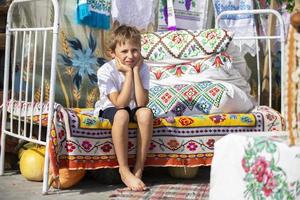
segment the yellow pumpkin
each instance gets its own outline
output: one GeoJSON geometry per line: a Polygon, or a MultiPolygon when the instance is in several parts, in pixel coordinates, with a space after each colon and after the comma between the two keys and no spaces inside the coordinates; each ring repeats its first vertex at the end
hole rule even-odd
{"type": "MultiPolygon", "coordinates": [[[[59,182],[49,178],[50,182],[50,185],[52,185],[52,187],[59,189],[66,189],[71,187],[79,183],[85,175],[85,170],[71,170],[64,168],[63,169],[59,169],[59,182]]],[[[52,173],[50,170],[50,177],[52,173]]]]}
{"type": "Polygon", "coordinates": [[[25,150],[22,154],[20,161],[20,169],[21,173],[27,180],[34,181],[41,181],[43,180],[43,176],[45,151],[45,147],[43,146],[38,146],[40,147],[35,147],[25,150]]]}
{"type": "Polygon", "coordinates": [[[175,178],[185,178],[183,179],[193,178],[197,176],[198,171],[199,167],[169,167],[168,170],[171,176],[175,178]]]}
{"type": "Polygon", "coordinates": [[[30,142],[28,143],[26,143],[19,148],[18,153],[18,157],[20,160],[24,152],[25,151],[32,148],[36,148],[40,147],[40,145],[30,142]]]}

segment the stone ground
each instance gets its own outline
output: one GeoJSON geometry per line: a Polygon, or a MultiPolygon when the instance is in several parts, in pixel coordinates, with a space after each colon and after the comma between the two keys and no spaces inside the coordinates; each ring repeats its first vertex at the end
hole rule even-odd
{"type": "MultiPolygon", "coordinates": [[[[109,196],[113,193],[115,189],[125,187],[119,180],[118,176],[116,176],[116,171],[110,170],[103,170],[105,171],[95,172],[90,171],[78,185],[66,190],[59,190],[51,188],[48,195],[42,195],[42,182],[36,182],[28,181],[17,171],[7,171],[4,176],[0,176],[0,200],[53,200],[51,199],[60,200],[70,199],[75,200],[96,200],[109,199],[109,196]]],[[[172,178],[169,174],[167,168],[145,168],[144,181],[147,185],[166,184],[175,183],[173,184],[182,183],[209,183],[210,167],[200,167],[197,176],[191,179],[184,179],[172,178]]]]}

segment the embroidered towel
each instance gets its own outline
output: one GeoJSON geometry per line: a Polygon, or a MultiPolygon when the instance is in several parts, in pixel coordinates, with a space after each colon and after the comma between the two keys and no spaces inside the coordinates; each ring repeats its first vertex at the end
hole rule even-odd
{"type": "Polygon", "coordinates": [[[276,131],[274,132],[258,132],[234,134],[229,134],[223,137],[215,143],[214,154],[211,167],[210,186],[210,200],[237,200],[262,199],[266,200],[285,199],[300,199],[300,175],[299,171],[300,161],[300,146],[294,146],[290,147],[287,142],[287,133],[276,131]]]}
{"type": "Polygon", "coordinates": [[[110,20],[111,4],[111,0],[77,0],[77,13],[76,18],[78,23],[87,25],[91,27],[106,29],[110,29],[110,20]]]}
{"type": "MultiPolygon", "coordinates": [[[[223,17],[222,18],[219,22],[219,27],[224,28],[233,32],[234,32],[236,37],[247,36],[256,36],[257,34],[255,27],[255,23],[254,16],[249,14],[244,14],[242,15],[227,15],[223,17]]],[[[253,1],[251,0],[214,0],[214,5],[216,16],[220,14],[222,12],[228,10],[249,10],[254,9],[253,1]]],[[[237,41],[233,41],[234,45],[240,46],[242,53],[245,54],[248,52],[255,56],[256,53],[255,40],[243,40],[242,42],[235,40],[237,41]]]]}
{"type": "Polygon", "coordinates": [[[121,24],[125,24],[127,25],[134,26],[140,29],[147,29],[147,28],[150,23],[154,23],[154,17],[156,1],[154,0],[126,0],[128,1],[122,0],[112,0],[112,6],[111,13],[113,21],[117,20],[121,24]]]}
{"type": "Polygon", "coordinates": [[[168,16],[168,30],[176,30],[176,24],[174,10],[173,0],[167,0],[167,6],[168,10],[167,8],[168,16]]]}
{"type": "MultiPolygon", "coordinates": [[[[212,18],[213,20],[212,13],[212,5],[211,0],[173,0],[173,4],[176,23],[176,28],[179,29],[200,30],[208,28],[211,28],[212,18]]],[[[170,31],[168,20],[168,0],[159,0],[158,19],[158,31],[164,31],[169,29],[170,31]]]]}

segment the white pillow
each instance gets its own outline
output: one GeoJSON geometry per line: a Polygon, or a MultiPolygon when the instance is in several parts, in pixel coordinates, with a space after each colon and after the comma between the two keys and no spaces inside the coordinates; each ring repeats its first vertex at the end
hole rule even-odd
{"type": "Polygon", "coordinates": [[[155,117],[181,116],[183,115],[188,116],[202,114],[236,113],[248,113],[254,106],[253,104],[246,94],[239,88],[231,84],[219,81],[199,81],[201,82],[188,83],[183,83],[171,85],[158,85],[150,87],[149,94],[149,102],[148,107],[152,109],[155,117]]]}
{"type": "Polygon", "coordinates": [[[250,69],[247,65],[246,61],[243,54],[238,46],[237,46],[232,43],[230,43],[226,52],[232,57],[232,70],[233,74],[232,75],[231,80],[227,80],[227,82],[231,83],[238,87],[242,90],[249,96],[250,96],[250,92],[251,90],[250,85],[248,82],[252,73],[250,69]]]}

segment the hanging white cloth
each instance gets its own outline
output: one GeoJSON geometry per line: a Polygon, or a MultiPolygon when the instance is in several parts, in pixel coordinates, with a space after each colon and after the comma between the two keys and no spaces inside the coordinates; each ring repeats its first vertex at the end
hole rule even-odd
{"type": "MultiPolygon", "coordinates": [[[[176,23],[176,28],[179,29],[199,30],[203,29],[210,28],[212,23],[212,9],[211,0],[173,0],[173,4],[176,23]]],[[[168,23],[168,14],[169,16],[168,9],[169,5],[167,0],[159,0],[158,19],[158,31],[168,30],[170,26],[168,23]]]]}
{"type": "Polygon", "coordinates": [[[154,22],[155,13],[155,9],[156,1],[154,0],[131,0],[127,1],[121,0],[112,0],[112,5],[111,14],[113,21],[117,20],[120,24],[124,24],[137,27],[138,28],[142,29],[146,29],[147,28],[149,24],[154,22]]]}
{"type": "MultiPolygon", "coordinates": [[[[257,34],[255,26],[255,20],[253,15],[247,14],[244,14],[240,15],[229,15],[223,16],[221,20],[219,22],[219,27],[224,28],[228,30],[230,30],[234,32],[236,37],[247,36],[256,36],[257,34]]],[[[221,12],[228,10],[249,10],[254,9],[253,0],[214,0],[214,6],[216,15],[215,16],[219,15],[221,12]]],[[[253,55],[257,54],[256,53],[256,48],[255,41],[253,40],[243,40],[241,44],[240,41],[237,40],[232,42],[236,45],[241,47],[241,50],[243,54],[250,53],[253,55]]]]}

